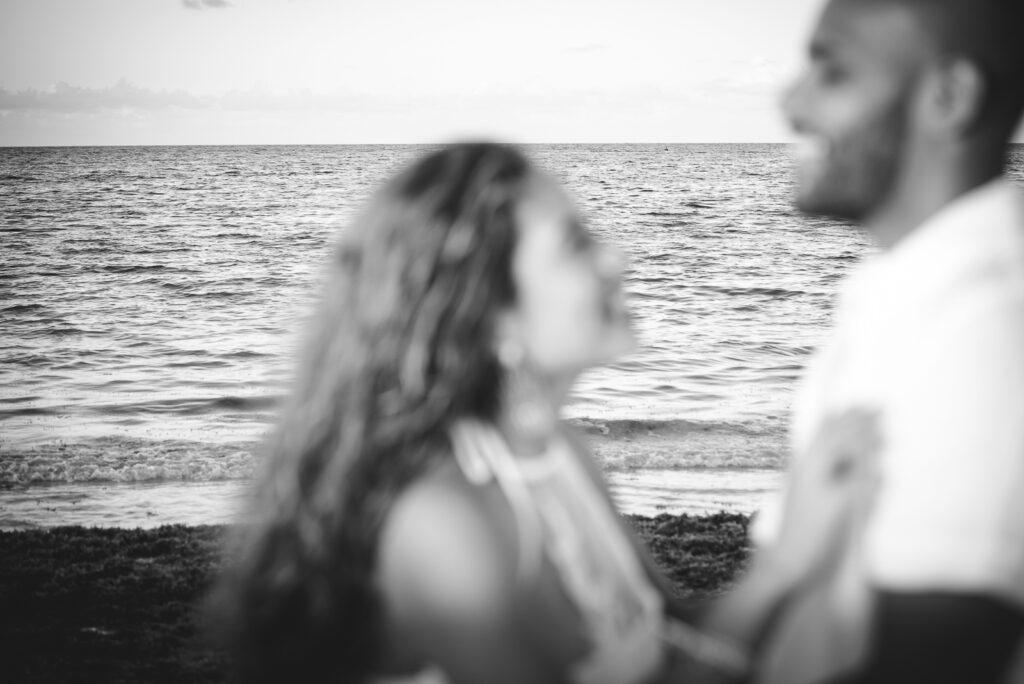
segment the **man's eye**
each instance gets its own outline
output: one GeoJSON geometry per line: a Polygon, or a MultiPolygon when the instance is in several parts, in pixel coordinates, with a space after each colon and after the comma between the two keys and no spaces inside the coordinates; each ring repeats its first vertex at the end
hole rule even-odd
{"type": "Polygon", "coordinates": [[[581,223],[574,221],[569,229],[566,243],[569,248],[574,251],[584,251],[590,248],[594,240],[581,223]]]}
{"type": "Polygon", "coordinates": [[[817,72],[820,82],[829,85],[834,85],[840,83],[846,79],[847,75],[846,71],[841,67],[835,64],[826,63],[818,65],[817,72]]]}
{"type": "Polygon", "coordinates": [[[571,240],[571,248],[577,252],[585,252],[592,248],[594,241],[590,235],[582,229],[575,232],[571,240]]]}

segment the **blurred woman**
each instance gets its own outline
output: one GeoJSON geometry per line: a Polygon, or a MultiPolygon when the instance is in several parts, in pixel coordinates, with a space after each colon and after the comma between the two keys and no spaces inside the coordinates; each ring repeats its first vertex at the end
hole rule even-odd
{"type": "Polygon", "coordinates": [[[846,480],[813,473],[805,504],[796,496],[789,539],[774,558],[759,561],[734,594],[708,615],[714,637],[677,620],[672,602],[618,514],[587,451],[559,417],[578,374],[633,349],[634,341],[620,286],[622,263],[618,253],[594,241],[564,191],[513,148],[491,144],[459,144],[427,155],[387,183],[345,235],[332,265],[291,395],[274,438],[251,516],[218,591],[241,681],[366,681],[435,671],[451,682],[602,682],[626,684],[676,679],[686,670],[696,677],[743,676],[749,653],[780,604],[829,557],[828,542],[847,518],[853,489],[846,480]]]}

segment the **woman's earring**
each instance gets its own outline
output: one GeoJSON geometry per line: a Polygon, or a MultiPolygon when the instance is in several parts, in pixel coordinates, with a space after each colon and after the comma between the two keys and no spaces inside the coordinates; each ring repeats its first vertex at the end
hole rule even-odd
{"type": "Polygon", "coordinates": [[[498,344],[497,351],[497,357],[500,364],[510,373],[518,370],[523,363],[525,354],[521,344],[511,339],[505,339],[498,344]]]}

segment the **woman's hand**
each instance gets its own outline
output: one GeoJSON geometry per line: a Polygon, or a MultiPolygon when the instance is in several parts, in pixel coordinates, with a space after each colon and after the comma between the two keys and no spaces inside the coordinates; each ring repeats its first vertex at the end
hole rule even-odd
{"type": "Polygon", "coordinates": [[[794,584],[807,581],[830,568],[859,529],[870,507],[877,487],[878,475],[877,458],[882,444],[878,414],[872,411],[856,409],[827,418],[805,454],[800,454],[790,474],[781,531],[777,542],[771,550],[773,564],[794,584]]]}

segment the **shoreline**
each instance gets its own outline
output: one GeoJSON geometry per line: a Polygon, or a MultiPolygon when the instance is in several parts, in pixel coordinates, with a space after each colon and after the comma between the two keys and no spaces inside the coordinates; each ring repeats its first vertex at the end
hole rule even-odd
{"type": "MultiPolygon", "coordinates": [[[[245,508],[251,479],[202,481],[163,480],[132,482],[51,482],[0,488],[0,530],[31,530],[73,525],[119,528],[154,528],[164,525],[235,524],[245,508]]],[[[769,498],[780,489],[783,473],[776,469],[734,468],[688,468],[684,469],[639,469],[604,473],[617,508],[625,515],[655,516],[662,514],[710,515],[720,511],[750,515],[761,509],[769,498]]]]}
{"type": "MultiPolygon", "coordinates": [[[[4,665],[5,682],[59,681],[66,682],[226,682],[226,657],[201,640],[200,604],[218,568],[224,535],[229,527],[221,525],[173,525],[147,529],[135,529],[70,526],[0,532],[0,642],[9,650],[4,665]]],[[[747,533],[750,516],[724,512],[702,516],[664,514],[654,517],[626,516],[665,575],[673,594],[684,600],[698,601],[715,595],[729,586],[746,562],[749,552],[747,533]]]]}
{"type": "MultiPolygon", "coordinates": [[[[68,525],[150,528],[168,524],[232,524],[238,521],[260,461],[261,441],[209,442],[174,439],[158,440],[110,436],[68,443],[59,439],[28,445],[0,444],[0,530],[32,529],[68,525]]],[[[734,423],[673,418],[641,419],[568,416],[564,422],[587,442],[596,465],[602,470],[618,508],[624,513],[651,516],[663,513],[703,515],[721,511],[749,514],[756,512],[781,486],[786,431],[773,420],[734,423]]]]}

